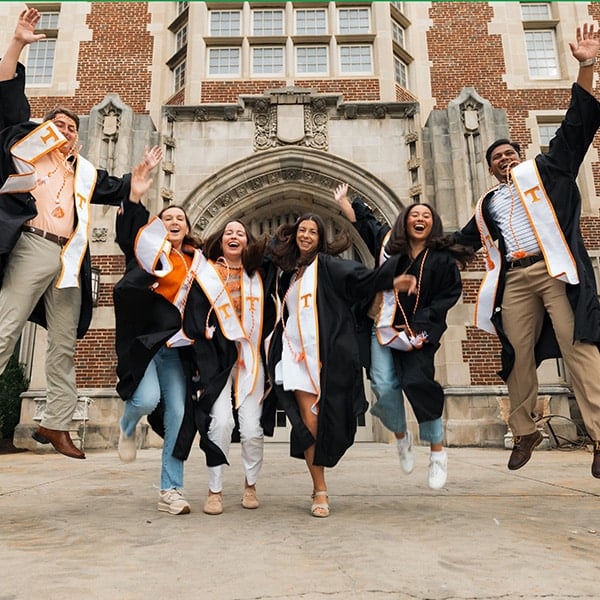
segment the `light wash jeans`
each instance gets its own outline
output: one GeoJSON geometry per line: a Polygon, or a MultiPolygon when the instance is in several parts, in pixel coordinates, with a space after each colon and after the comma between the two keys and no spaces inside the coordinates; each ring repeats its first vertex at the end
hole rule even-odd
{"type": "Polygon", "coordinates": [[[169,348],[163,345],[150,361],[143,377],[130,400],[126,401],[123,415],[121,421],[121,428],[127,437],[134,435],[137,424],[142,416],[150,414],[156,407],[162,398],[164,405],[164,438],[162,454],[161,483],[161,490],[166,490],[183,487],[183,461],[173,457],[172,452],[183,420],[185,403],[186,381],[177,348],[169,348]]]}
{"type": "MultiPolygon", "coordinates": [[[[373,405],[370,411],[373,415],[378,417],[386,428],[396,433],[407,431],[406,414],[401,384],[394,365],[392,350],[388,347],[379,344],[376,333],[376,328],[373,326],[371,334],[371,363],[370,372],[372,389],[377,398],[377,402],[373,405]]],[[[443,439],[443,430],[441,417],[427,422],[419,423],[419,436],[421,440],[436,444],[441,443],[443,439]]]]}

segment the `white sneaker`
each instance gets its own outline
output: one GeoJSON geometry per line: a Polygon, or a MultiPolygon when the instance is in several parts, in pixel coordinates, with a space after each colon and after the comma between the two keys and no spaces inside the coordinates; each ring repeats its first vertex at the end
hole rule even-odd
{"type": "Polygon", "coordinates": [[[135,431],[131,437],[127,437],[121,428],[120,435],[118,445],[118,451],[119,457],[121,461],[127,463],[132,462],[136,460],[137,447],[135,431]]]}
{"type": "Polygon", "coordinates": [[[413,470],[415,466],[415,457],[412,444],[413,444],[413,438],[412,433],[408,431],[405,437],[397,440],[397,448],[400,460],[401,468],[405,474],[410,474],[413,470]]]}
{"type": "Polygon", "coordinates": [[[175,488],[168,490],[161,490],[159,493],[158,511],[168,512],[173,515],[186,514],[190,513],[190,505],[184,498],[181,490],[175,488]]]}
{"type": "Polygon", "coordinates": [[[448,460],[447,453],[443,452],[440,457],[431,455],[428,476],[428,484],[431,489],[438,490],[444,487],[447,480],[447,468],[448,460]]]}

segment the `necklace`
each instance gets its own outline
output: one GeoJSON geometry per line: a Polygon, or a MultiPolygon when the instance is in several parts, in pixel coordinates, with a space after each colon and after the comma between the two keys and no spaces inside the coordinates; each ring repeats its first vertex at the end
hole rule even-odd
{"type": "MultiPolygon", "coordinates": [[[[205,335],[206,339],[212,339],[215,330],[215,326],[209,324],[210,317],[218,301],[224,293],[228,293],[232,305],[239,319],[241,316],[241,281],[243,265],[236,266],[230,265],[225,257],[221,256],[214,263],[215,268],[223,285],[211,305],[205,320],[205,335]],[[239,292],[240,297],[235,296],[235,292],[239,292]]],[[[254,305],[251,303],[251,327],[247,337],[249,337],[253,334],[255,324],[254,305]]],[[[250,280],[250,293],[252,293],[252,280],[250,280]]]]}
{"type": "Polygon", "coordinates": [[[516,252],[513,252],[513,259],[520,259],[526,256],[527,254],[522,248],[519,241],[513,226],[513,217],[515,202],[516,200],[514,195],[513,190],[514,185],[511,180],[512,178],[512,172],[509,180],[507,184],[511,199],[509,218],[509,226],[515,243],[518,249],[516,252]]]}
{"type": "Polygon", "coordinates": [[[69,161],[70,155],[66,155],[62,160],[57,162],[56,166],[45,175],[37,180],[37,185],[41,186],[47,184],[59,169],[62,167],[63,171],[62,182],[58,191],[55,196],[55,207],[51,214],[53,216],[57,218],[63,218],[65,213],[61,206],[61,194],[66,184],[69,175],[73,173],[72,167],[69,161]]]}
{"type": "MultiPolygon", "coordinates": [[[[417,281],[417,290],[415,302],[412,313],[413,316],[416,312],[418,307],[420,297],[421,285],[425,261],[428,255],[429,249],[426,249],[423,255],[419,269],[419,275],[417,281]]],[[[395,291],[396,302],[401,312],[404,319],[407,331],[411,337],[416,337],[409,323],[409,321],[400,301],[398,290],[395,291]]],[[[415,260],[411,260],[411,261],[405,272],[406,273],[415,260]]]]}

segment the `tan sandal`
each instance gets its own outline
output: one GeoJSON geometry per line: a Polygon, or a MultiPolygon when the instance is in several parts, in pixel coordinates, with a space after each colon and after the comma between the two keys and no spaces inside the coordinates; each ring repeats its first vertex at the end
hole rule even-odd
{"type": "Polygon", "coordinates": [[[257,496],[255,487],[251,487],[247,486],[249,487],[245,487],[244,492],[242,499],[242,507],[248,509],[257,509],[260,504],[257,496]]]}
{"type": "Polygon", "coordinates": [[[329,512],[328,494],[326,490],[321,491],[314,491],[311,497],[313,501],[311,508],[311,515],[318,518],[324,518],[329,516],[329,512]],[[325,502],[316,502],[315,500],[320,497],[328,500],[325,502]]]}
{"type": "Polygon", "coordinates": [[[209,491],[208,496],[204,504],[203,511],[205,514],[214,515],[218,515],[223,512],[222,497],[222,493],[214,493],[209,491]]]}

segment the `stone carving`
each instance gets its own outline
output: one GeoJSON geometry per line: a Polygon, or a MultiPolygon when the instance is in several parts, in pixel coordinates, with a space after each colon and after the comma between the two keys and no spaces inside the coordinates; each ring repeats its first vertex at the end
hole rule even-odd
{"type": "Polygon", "coordinates": [[[349,104],[344,107],[344,114],[345,118],[350,120],[355,119],[357,118],[358,114],[358,106],[353,104],[349,104]]]}
{"type": "Polygon", "coordinates": [[[108,229],[107,227],[93,227],[91,233],[92,233],[91,237],[91,241],[94,242],[103,243],[107,241],[108,229]]]}
{"type": "Polygon", "coordinates": [[[378,119],[384,119],[387,113],[387,110],[385,106],[380,104],[378,104],[373,106],[373,116],[378,119]]]}
{"type": "MultiPolygon", "coordinates": [[[[242,202],[258,190],[270,186],[278,185],[283,181],[290,181],[307,184],[311,186],[333,191],[337,183],[334,179],[314,170],[292,167],[285,167],[267,173],[263,173],[249,179],[226,193],[219,196],[207,206],[203,210],[200,217],[195,221],[195,228],[200,232],[207,228],[213,218],[220,214],[221,210],[237,202],[242,202]]],[[[383,215],[377,216],[385,221],[383,215]]]]}
{"type": "Polygon", "coordinates": [[[237,119],[237,107],[227,106],[225,107],[224,108],[224,120],[227,121],[236,121],[237,119]]]}
{"type": "MultiPolygon", "coordinates": [[[[254,149],[258,151],[286,145],[297,145],[324,150],[328,149],[328,134],[327,127],[328,121],[327,104],[324,98],[311,98],[302,96],[302,100],[295,104],[272,104],[265,99],[257,101],[253,106],[255,128],[254,137],[254,149]]],[[[293,96],[292,92],[288,92],[287,96],[293,96]]]]}
{"type": "Polygon", "coordinates": [[[479,114],[483,107],[483,104],[471,96],[460,105],[461,118],[466,130],[472,132],[479,130],[479,114]]]}

